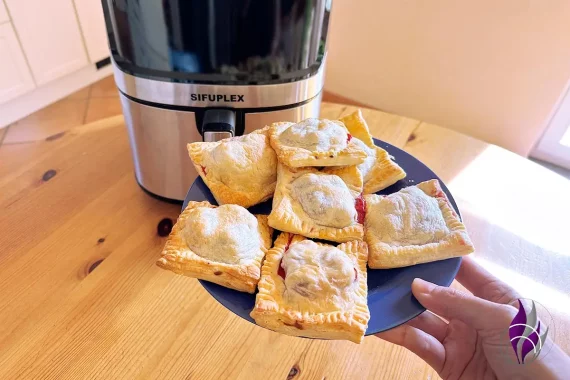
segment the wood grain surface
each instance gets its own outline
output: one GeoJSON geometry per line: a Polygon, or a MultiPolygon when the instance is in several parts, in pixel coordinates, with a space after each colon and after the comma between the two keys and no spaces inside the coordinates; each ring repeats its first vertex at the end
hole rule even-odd
{"type": "MultiPolygon", "coordinates": [[[[198,282],[157,268],[155,262],[165,242],[156,229],[165,217],[175,222],[181,206],[161,202],[146,195],[135,182],[125,126],[120,115],[66,131],[36,142],[1,145],[0,155],[0,379],[382,379],[438,379],[436,373],[412,353],[374,337],[367,337],[360,346],[349,342],[309,340],[285,336],[259,328],[233,315],[208,295],[198,282]]],[[[568,351],[570,324],[564,305],[570,287],[568,242],[551,215],[562,210],[570,215],[568,184],[545,169],[501,149],[436,126],[378,111],[363,110],[374,136],[403,148],[425,162],[448,183],[458,202],[478,250],[475,257],[493,271],[523,287],[532,280],[540,287],[530,295],[548,307],[556,317],[556,341],[568,351]],[[529,199],[538,193],[543,200],[540,205],[529,206],[529,199]],[[536,180],[546,181],[540,189],[535,184],[536,180]]],[[[337,118],[356,109],[351,107],[324,102],[321,117],[337,118]]]]}

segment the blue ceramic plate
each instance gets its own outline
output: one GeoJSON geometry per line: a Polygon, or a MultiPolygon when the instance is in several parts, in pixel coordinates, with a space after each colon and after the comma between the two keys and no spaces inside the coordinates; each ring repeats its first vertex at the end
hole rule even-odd
{"type": "MultiPolygon", "coordinates": [[[[454,258],[441,261],[417,265],[403,268],[384,270],[376,270],[368,269],[368,304],[371,316],[366,335],[370,335],[393,328],[404,323],[420,314],[425,310],[413,296],[411,292],[411,284],[414,278],[418,277],[442,286],[449,286],[455,277],[461,262],[461,258],[454,258]]],[[[439,179],[434,172],[421,162],[404,151],[385,142],[375,139],[375,144],[386,150],[394,157],[396,162],[407,172],[407,177],[386,189],[382,190],[377,194],[390,194],[408,186],[432,179],[439,179]]],[[[249,315],[254,306],[255,300],[255,295],[241,292],[226,288],[210,282],[199,280],[204,288],[219,302],[228,309],[242,318],[250,322],[255,323],[249,315]]],[[[198,177],[191,187],[186,197],[183,210],[190,201],[208,201],[213,204],[218,205],[202,178],[198,177]]],[[[248,209],[255,214],[269,214],[271,210],[272,199],[248,209]]],[[[442,189],[447,195],[452,205],[459,214],[457,206],[447,187],[442,183],[442,189]]]]}

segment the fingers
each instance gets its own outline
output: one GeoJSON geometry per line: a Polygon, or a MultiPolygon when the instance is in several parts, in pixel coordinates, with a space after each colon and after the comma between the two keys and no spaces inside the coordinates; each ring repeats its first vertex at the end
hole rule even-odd
{"type": "Polygon", "coordinates": [[[508,328],[509,324],[512,319],[514,309],[506,305],[497,304],[459,291],[452,288],[438,286],[420,279],[416,278],[412,284],[412,292],[419,302],[430,311],[447,319],[457,319],[478,330],[493,329],[504,326],[508,328]]]}
{"type": "Polygon", "coordinates": [[[457,281],[463,285],[467,289],[476,296],[496,303],[509,304],[521,297],[516,291],[498,279],[479,265],[471,257],[464,257],[460,268],[456,277],[457,281]]]}
{"type": "Polygon", "coordinates": [[[445,362],[445,350],[442,344],[432,336],[420,330],[405,324],[390,330],[376,334],[377,337],[406,348],[418,356],[434,369],[438,373],[442,370],[445,362]]]}
{"type": "Polygon", "coordinates": [[[448,324],[440,318],[429,311],[425,311],[425,312],[406,323],[409,325],[423,331],[432,336],[440,342],[444,342],[443,341],[446,335],[448,324]]]}

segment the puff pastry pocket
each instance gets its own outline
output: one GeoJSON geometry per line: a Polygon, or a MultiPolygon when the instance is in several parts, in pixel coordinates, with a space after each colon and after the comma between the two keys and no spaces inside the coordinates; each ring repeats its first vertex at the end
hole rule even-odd
{"type": "Polygon", "coordinates": [[[364,185],[363,194],[371,194],[386,188],[406,177],[405,171],[396,163],[392,159],[386,150],[377,147],[374,143],[367,124],[360,110],[359,110],[340,119],[345,125],[351,135],[353,136],[352,141],[359,147],[366,152],[367,156],[364,162],[357,166],[362,175],[364,185]]]}
{"type": "Polygon", "coordinates": [[[272,229],[267,225],[267,217],[263,215],[254,216],[241,206],[231,205],[214,206],[207,202],[190,202],[186,208],[179,217],[166,243],[160,258],[157,262],[158,266],[176,273],[208,281],[243,292],[254,293],[260,277],[260,270],[262,261],[267,251],[271,246],[272,229]]]}
{"type": "Polygon", "coordinates": [[[367,277],[366,266],[368,253],[366,244],[361,241],[353,241],[334,246],[310,241],[298,235],[283,233],[277,239],[273,248],[268,252],[262,268],[262,277],[259,283],[255,306],[250,315],[259,326],[288,335],[314,338],[348,340],[360,344],[366,331],[370,316],[367,304],[367,277]]]}
{"type": "Polygon", "coordinates": [[[336,242],[343,242],[357,239],[362,241],[364,233],[364,211],[361,193],[362,189],[362,178],[355,166],[336,168],[327,168],[320,170],[311,167],[303,168],[290,168],[278,163],[278,182],[273,200],[273,207],[268,219],[269,225],[278,230],[336,242]]]}
{"type": "Polygon", "coordinates": [[[441,260],[468,254],[474,251],[474,247],[467,233],[466,229],[446,197],[437,180],[430,180],[417,185],[408,187],[387,196],[373,195],[366,195],[365,238],[370,251],[368,264],[370,268],[394,268],[441,260]]]}
{"type": "Polygon", "coordinates": [[[270,142],[276,153],[280,162],[290,167],[302,167],[311,166],[315,167],[356,165],[362,163],[366,157],[366,153],[352,141],[352,137],[342,122],[330,120],[310,118],[297,123],[285,122],[275,123],[270,126],[269,132],[270,142]]]}
{"type": "Polygon", "coordinates": [[[239,136],[215,142],[196,142],[187,145],[190,157],[197,171],[208,187],[219,204],[235,204],[245,207],[249,207],[264,201],[272,197],[276,184],[276,173],[277,157],[269,142],[268,127],[255,131],[247,135],[239,136]]]}

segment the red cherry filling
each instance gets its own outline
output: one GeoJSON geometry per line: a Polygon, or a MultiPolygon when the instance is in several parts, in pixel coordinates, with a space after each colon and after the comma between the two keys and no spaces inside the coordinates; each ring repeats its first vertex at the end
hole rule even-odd
{"type": "Polygon", "coordinates": [[[358,198],[356,198],[355,202],[355,206],[357,213],[357,222],[361,224],[363,224],[365,219],[366,209],[366,203],[364,198],[362,194],[360,194],[358,198]]]}
{"type": "MultiPolygon", "coordinates": [[[[282,266],[282,258],[279,263],[278,271],[278,275],[285,281],[286,273],[283,267],[282,266]]],[[[292,233],[289,237],[287,244],[285,247],[283,256],[285,255],[288,250],[290,246],[292,241],[293,236],[292,233]]]]}
{"type": "Polygon", "coordinates": [[[349,132],[347,135],[347,143],[349,143],[351,141],[352,137],[352,136],[349,132]]]}
{"type": "MultiPolygon", "coordinates": [[[[434,195],[437,198],[442,198],[447,201],[448,201],[446,194],[444,193],[442,189],[437,189],[434,195]]],[[[451,213],[452,211],[452,215],[456,217],[458,216],[454,209],[452,207],[451,213]]]]}
{"type": "Polygon", "coordinates": [[[355,267],[354,269],[353,267],[354,271],[354,281],[356,282],[358,279],[358,273],[355,267]]]}
{"type": "Polygon", "coordinates": [[[284,281],[285,279],[286,273],[282,266],[281,265],[281,260],[279,266],[278,270],[278,274],[284,281]]]}
{"type": "Polygon", "coordinates": [[[204,175],[207,175],[206,167],[201,165],[201,167],[200,165],[202,171],[204,175]]]}

